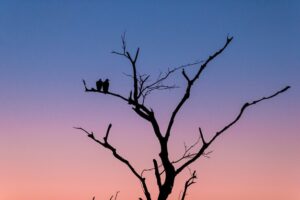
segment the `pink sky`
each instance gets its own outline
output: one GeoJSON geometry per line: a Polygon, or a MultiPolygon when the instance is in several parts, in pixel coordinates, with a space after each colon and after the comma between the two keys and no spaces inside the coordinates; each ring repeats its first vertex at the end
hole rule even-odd
{"type": "MultiPolygon", "coordinates": [[[[95,132],[98,138],[102,138],[109,123],[113,124],[110,140],[120,153],[130,160],[139,172],[143,169],[152,167],[152,158],[158,158],[158,144],[149,124],[140,119],[127,104],[107,96],[84,93],[81,81],[84,77],[91,86],[99,77],[111,78],[111,90],[127,96],[131,82],[123,73],[131,70],[125,60],[110,54],[111,50],[117,50],[120,46],[119,36],[127,29],[129,48],[141,47],[141,59],[138,66],[141,71],[155,76],[169,67],[204,59],[222,45],[228,34],[236,37],[226,51],[210,65],[193,89],[191,97],[176,119],[170,143],[170,157],[176,160],[184,151],[184,142],[191,145],[197,138],[199,125],[203,129],[205,136],[209,138],[234,118],[244,103],[269,95],[287,85],[292,85],[291,89],[275,98],[248,109],[238,123],[216,141],[208,150],[214,150],[210,158],[202,158],[191,166],[191,170],[197,170],[198,179],[189,192],[186,200],[300,200],[300,169],[300,132],[299,35],[300,3],[292,1],[288,3],[260,1],[241,3],[222,3],[218,4],[205,2],[181,3],[142,3],[80,2],[72,3],[63,1],[39,2],[4,1],[0,7],[0,95],[0,200],[86,200],[96,196],[96,200],[107,200],[119,190],[119,200],[133,200],[143,196],[140,184],[125,166],[113,158],[110,152],[99,146],[73,127],[80,126],[95,132]]],[[[178,83],[182,87],[171,91],[154,93],[147,103],[154,109],[163,131],[172,110],[183,93],[184,80],[179,72],[171,81],[178,83]]],[[[178,177],[171,200],[177,200],[185,180],[190,176],[187,170],[178,177]]],[[[148,172],[146,176],[154,197],[157,191],[153,172],[148,172]]]]}

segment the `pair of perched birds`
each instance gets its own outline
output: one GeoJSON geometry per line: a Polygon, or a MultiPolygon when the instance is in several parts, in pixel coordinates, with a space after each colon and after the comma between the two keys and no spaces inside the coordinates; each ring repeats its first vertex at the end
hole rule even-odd
{"type": "Polygon", "coordinates": [[[96,83],[96,87],[97,91],[101,92],[101,89],[104,93],[108,93],[109,87],[109,79],[107,79],[103,82],[100,78],[96,83]]]}

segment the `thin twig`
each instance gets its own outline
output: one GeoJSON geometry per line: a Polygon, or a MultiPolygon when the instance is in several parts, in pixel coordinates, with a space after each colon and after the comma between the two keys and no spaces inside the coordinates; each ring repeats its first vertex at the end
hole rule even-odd
{"type": "Polygon", "coordinates": [[[191,173],[191,177],[185,182],[184,189],[181,200],[184,200],[187,194],[187,191],[190,186],[195,183],[196,183],[195,180],[196,178],[197,180],[196,171],[193,171],[193,173],[189,172],[191,173]]]}

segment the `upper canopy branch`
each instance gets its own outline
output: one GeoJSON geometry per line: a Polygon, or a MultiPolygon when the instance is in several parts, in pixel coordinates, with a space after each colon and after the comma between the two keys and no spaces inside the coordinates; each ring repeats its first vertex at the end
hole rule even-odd
{"type": "Polygon", "coordinates": [[[135,103],[138,103],[138,81],[137,74],[136,63],[139,55],[140,49],[138,48],[135,54],[134,58],[133,59],[129,51],[127,51],[126,40],[126,35],[125,33],[121,36],[122,44],[122,52],[120,52],[112,51],[113,54],[115,54],[123,56],[130,61],[132,67],[133,75],[132,74],[133,82],[133,92],[134,90],[133,97],[134,97],[133,100],[137,102],[135,103]]]}
{"type": "Polygon", "coordinates": [[[220,49],[212,55],[202,64],[197,73],[191,81],[192,83],[190,84],[193,84],[194,81],[199,78],[202,72],[206,67],[209,62],[210,62],[219,55],[223,52],[230,43],[232,41],[233,37],[227,37],[225,45],[220,49]]]}
{"type": "Polygon", "coordinates": [[[139,94],[138,98],[141,97],[143,97],[143,103],[145,100],[146,96],[150,94],[152,91],[157,90],[165,90],[177,88],[178,87],[174,84],[172,85],[168,85],[164,84],[164,81],[168,79],[171,75],[178,71],[178,70],[183,69],[187,67],[196,65],[201,63],[204,61],[196,61],[196,62],[185,64],[177,67],[171,68],[173,69],[168,68],[167,73],[166,71],[163,75],[162,71],[158,76],[157,79],[153,82],[148,84],[144,84],[149,80],[150,76],[150,75],[145,76],[140,76],[140,82],[142,83],[144,83],[139,85],[139,94]]]}
{"type": "Polygon", "coordinates": [[[140,50],[138,47],[135,54],[133,58],[127,48],[125,33],[121,35],[122,45],[122,52],[112,51],[113,55],[114,54],[122,56],[129,60],[132,68],[132,75],[126,74],[128,76],[132,78],[133,82],[133,100],[137,102],[138,102],[141,97],[142,99],[140,104],[144,104],[146,98],[152,91],[159,90],[166,90],[173,89],[177,87],[176,85],[167,85],[163,83],[169,76],[180,69],[182,69],[186,67],[196,65],[201,63],[204,61],[198,61],[179,66],[172,69],[168,69],[168,71],[164,74],[160,73],[157,79],[149,84],[145,84],[150,81],[150,75],[146,75],[144,74],[140,75],[138,72],[136,64],[139,54],[140,50]]]}
{"type": "Polygon", "coordinates": [[[211,61],[224,51],[231,41],[232,41],[233,37],[227,37],[227,39],[225,45],[220,49],[212,55],[202,64],[201,65],[198,71],[195,76],[191,79],[187,76],[186,72],[183,69],[182,73],[184,77],[187,81],[187,85],[186,90],[184,95],[180,101],[175,108],[171,115],[168,125],[165,137],[166,139],[167,140],[168,140],[171,132],[172,127],[174,123],[175,118],[178,112],[190,96],[190,91],[196,79],[198,79],[202,72],[211,61]]]}
{"type": "Polygon", "coordinates": [[[199,129],[201,134],[201,136],[204,142],[201,148],[195,156],[186,162],[180,167],[176,170],[176,174],[178,174],[192,163],[197,160],[200,156],[204,154],[205,150],[210,146],[212,142],[228,129],[232,126],[240,119],[244,112],[247,108],[256,104],[262,101],[270,99],[286,91],[290,88],[290,86],[286,86],[286,87],[280,90],[269,96],[260,98],[260,99],[253,101],[249,103],[248,102],[243,105],[240,110],[240,111],[236,117],[232,122],[227,125],[222,129],[220,131],[216,132],[212,139],[208,142],[205,142],[201,129],[199,129]]]}

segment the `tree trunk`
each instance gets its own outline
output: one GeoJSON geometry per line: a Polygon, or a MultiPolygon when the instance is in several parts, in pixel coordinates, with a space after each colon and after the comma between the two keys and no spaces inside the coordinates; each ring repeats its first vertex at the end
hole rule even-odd
{"type": "Polygon", "coordinates": [[[164,167],[165,173],[165,180],[163,185],[161,186],[158,197],[158,200],[167,200],[168,197],[171,193],[174,185],[176,173],[175,174],[175,169],[173,165],[170,161],[168,155],[167,144],[168,143],[165,142],[161,143],[161,151],[160,156],[162,163],[164,167]]]}

